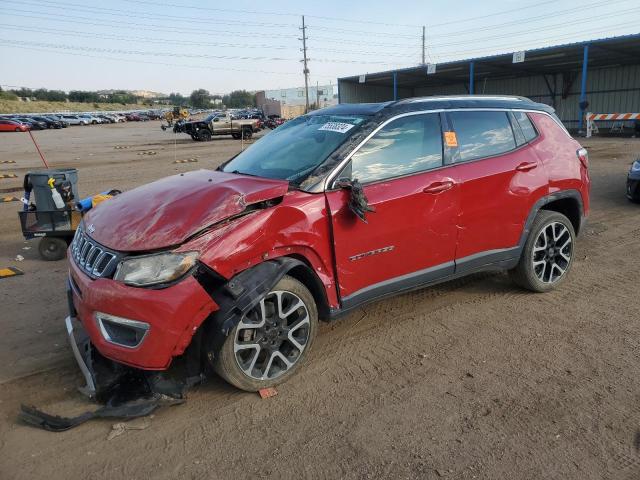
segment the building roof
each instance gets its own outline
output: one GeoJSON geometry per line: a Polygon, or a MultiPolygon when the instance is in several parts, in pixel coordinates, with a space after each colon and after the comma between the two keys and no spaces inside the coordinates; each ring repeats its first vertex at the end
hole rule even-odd
{"type": "MultiPolygon", "coordinates": [[[[527,50],[525,52],[525,61],[521,63],[513,63],[513,52],[495,55],[441,63],[436,64],[436,73],[427,75],[427,65],[365,74],[365,84],[387,86],[393,84],[393,73],[397,71],[397,87],[435,86],[466,82],[469,78],[469,66],[472,61],[474,65],[474,76],[476,80],[486,77],[497,78],[517,77],[557,73],[580,69],[583,61],[584,46],[589,45],[588,67],[592,68],[630,64],[638,64],[640,60],[640,33],[636,34],[598,39],[527,50]]],[[[359,83],[359,76],[341,77],[338,82],[359,83]]]]}

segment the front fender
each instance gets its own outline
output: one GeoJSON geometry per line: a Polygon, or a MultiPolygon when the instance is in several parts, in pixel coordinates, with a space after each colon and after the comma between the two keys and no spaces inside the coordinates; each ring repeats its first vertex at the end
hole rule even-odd
{"type": "Polygon", "coordinates": [[[306,266],[302,261],[289,257],[282,257],[266,261],[239,273],[227,281],[205,266],[200,264],[194,276],[220,308],[212,316],[206,332],[207,341],[212,341],[216,347],[221,346],[225,338],[239,322],[243,315],[257,304],[278,282],[284,275],[292,269],[299,266],[306,266]]]}

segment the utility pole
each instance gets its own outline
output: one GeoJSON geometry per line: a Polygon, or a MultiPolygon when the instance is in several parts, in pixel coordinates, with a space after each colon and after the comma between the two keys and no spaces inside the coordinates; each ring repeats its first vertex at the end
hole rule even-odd
{"type": "Polygon", "coordinates": [[[307,40],[306,32],[305,19],[303,14],[302,19],[302,28],[301,26],[302,34],[302,38],[301,38],[303,45],[302,52],[303,50],[303,59],[302,61],[304,66],[303,71],[305,79],[305,102],[306,104],[305,113],[308,113],[309,109],[309,102],[308,79],[309,70],[307,64],[308,60],[307,55],[306,39],[307,40]]]}
{"type": "Polygon", "coordinates": [[[422,29],[422,65],[424,65],[426,64],[425,57],[425,48],[426,50],[425,41],[425,26],[423,26],[422,29]]]}
{"type": "Polygon", "coordinates": [[[321,108],[319,102],[319,81],[317,81],[316,86],[316,109],[320,109],[321,108]]]}

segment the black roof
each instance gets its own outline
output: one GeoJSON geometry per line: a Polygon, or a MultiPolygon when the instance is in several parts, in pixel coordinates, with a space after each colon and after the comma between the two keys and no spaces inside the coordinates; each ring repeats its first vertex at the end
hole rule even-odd
{"type": "Polygon", "coordinates": [[[308,115],[373,115],[384,110],[385,114],[390,113],[427,110],[471,108],[529,109],[553,113],[554,109],[547,105],[535,102],[525,97],[515,96],[469,95],[459,95],[457,96],[436,96],[411,98],[393,102],[341,104],[312,112],[308,115]]]}
{"type": "Polygon", "coordinates": [[[343,104],[328,107],[310,112],[308,115],[373,115],[384,109],[384,108],[398,102],[388,101],[389,102],[371,103],[343,104]]]}

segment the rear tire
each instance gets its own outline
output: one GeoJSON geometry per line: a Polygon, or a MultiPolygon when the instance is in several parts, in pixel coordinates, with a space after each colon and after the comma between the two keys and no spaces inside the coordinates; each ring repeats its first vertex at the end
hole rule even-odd
{"type": "Polygon", "coordinates": [[[56,261],[65,258],[67,247],[68,246],[66,241],[60,238],[54,237],[42,237],[38,246],[39,253],[44,260],[51,261],[56,261]]]}
{"type": "Polygon", "coordinates": [[[515,283],[523,288],[536,292],[546,292],[554,289],[564,281],[568,275],[573,262],[575,242],[575,233],[573,225],[567,217],[557,212],[541,210],[534,220],[518,264],[509,274],[515,283]]]}
{"type": "Polygon", "coordinates": [[[242,131],[242,134],[241,134],[244,139],[249,139],[251,138],[253,133],[252,129],[248,128],[244,128],[242,131]]]}
{"type": "Polygon", "coordinates": [[[226,338],[219,351],[214,354],[213,366],[216,372],[229,383],[240,389],[251,392],[277,385],[289,379],[305,362],[318,330],[318,316],[317,309],[313,296],[301,282],[289,276],[285,275],[260,302],[246,314],[226,338]]]}

